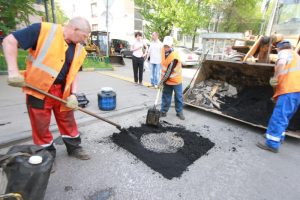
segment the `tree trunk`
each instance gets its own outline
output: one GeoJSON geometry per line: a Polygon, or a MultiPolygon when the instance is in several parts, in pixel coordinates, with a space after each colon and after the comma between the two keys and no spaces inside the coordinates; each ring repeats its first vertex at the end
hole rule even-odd
{"type": "Polygon", "coordinates": [[[197,34],[197,29],[199,28],[195,27],[192,39],[192,51],[193,49],[194,51],[195,41],[197,34]]]}

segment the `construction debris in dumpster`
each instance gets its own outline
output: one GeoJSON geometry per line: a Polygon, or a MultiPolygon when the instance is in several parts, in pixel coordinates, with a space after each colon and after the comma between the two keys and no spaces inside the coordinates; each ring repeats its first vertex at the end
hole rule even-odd
{"type": "MultiPolygon", "coordinates": [[[[209,79],[201,82],[197,84],[191,88],[187,91],[187,97],[185,101],[196,106],[220,111],[223,114],[229,116],[248,122],[266,127],[269,119],[272,113],[275,103],[271,99],[274,92],[272,87],[268,86],[243,86],[236,87],[227,83],[223,81],[217,80],[209,79]]],[[[300,112],[298,111],[294,116],[290,122],[288,129],[293,131],[300,130],[300,123],[296,123],[300,121],[300,112]]]]}

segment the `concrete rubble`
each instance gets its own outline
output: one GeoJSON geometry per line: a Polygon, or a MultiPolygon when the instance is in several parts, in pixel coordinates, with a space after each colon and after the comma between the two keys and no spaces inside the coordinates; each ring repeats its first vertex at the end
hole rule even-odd
{"type": "Polygon", "coordinates": [[[194,105],[198,106],[202,106],[206,108],[211,108],[209,109],[215,108],[219,109],[222,107],[220,106],[223,102],[220,99],[224,97],[236,97],[238,93],[238,89],[224,81],[208,79],[201,82],[197,84],[193,87],[189,89],[187,98],[187,102],[194,105]]]}

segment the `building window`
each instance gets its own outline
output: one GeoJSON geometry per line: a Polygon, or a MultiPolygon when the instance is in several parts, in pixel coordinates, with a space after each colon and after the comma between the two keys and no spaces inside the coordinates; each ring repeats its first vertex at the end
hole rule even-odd
{"type": "Polygon", "coordinates": [[[192,37],[188,35],[184,38],[186,38],[186,42],[192,42],[192,37]]]}
{"type": "Polygon", "coordinates": [[[141,32],[143,28],[143,24],[142,20],[139,20],[135,19],[134,22],[134,29],[136,30],[140,30],[141,32]]]}
{"type": "Polygon", "coordinates": [[[135,19],[139,19],[142,20],[143,18],[140,12],[140,9],[136,8],[134,10],[134,17],[135,19]]]}
{"type": "Polygon", "coordinates": [[[92,24],[92,31],[97,31],[98,29],[98,24],[92,24]]]}
{"type": "Polygon", "coordinates": [[[98,17],[97,16],[97,3],[91,3],[91,12],[92,18],[98,17]]]}
{"type": "Polygon", "coordinates": [[[182,36],[180,31],[178,31],[177,34],[177,41],[181,41],[182,40],[182,36]]]}

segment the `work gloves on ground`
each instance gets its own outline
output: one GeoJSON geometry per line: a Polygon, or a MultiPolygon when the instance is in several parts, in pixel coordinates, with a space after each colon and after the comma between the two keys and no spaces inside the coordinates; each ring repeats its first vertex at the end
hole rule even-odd
{"type": "Polygon", "coordinates": [[[10,77],[9,76],[7,81],[8,85],[15,87],[23,87],[25,83],[24,81],[24,77],[22,75],[18,75],[16,76],[10,77]]]}
{"type": "Polygon", "coordinates": [[[78,109],[78,102],[77,97],[73,94],[71,95],[67,98],[67,101],[66,106],[74,110],[78,109]]]}
{"type": "Polygon", "coordinates": [[[272,87],[276,87],[278,84],[278,79],[273,77],[271,79],[270,77],[269,83],[272,87]]]}

